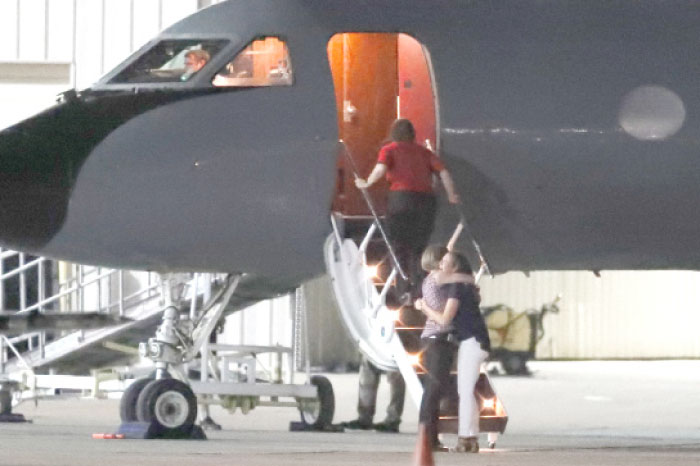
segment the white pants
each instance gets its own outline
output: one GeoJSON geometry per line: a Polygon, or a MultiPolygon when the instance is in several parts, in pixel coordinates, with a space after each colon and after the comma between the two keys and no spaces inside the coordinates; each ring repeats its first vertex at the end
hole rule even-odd
{"type": "Polygon", "coordinates": [[[479,408],[474,393],[474,389],[479,376],[481,364],[485,361],[488,356],[487,352],[481,349],[480,345],[473,336],[472,338],[460,342],[458,353],[458,373],[457,377],[458,381],[459,405],[459,422],[458,435],[461,437],[470,437],[477,436],[479,432],[479,408]]]}

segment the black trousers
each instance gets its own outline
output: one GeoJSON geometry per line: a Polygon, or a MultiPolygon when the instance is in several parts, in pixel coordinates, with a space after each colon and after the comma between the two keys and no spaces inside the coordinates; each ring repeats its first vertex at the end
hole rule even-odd
{"type": "MultiPolygon", "coordinates": [[[[419,287],[423,273],[420,264],[420,258],[430,239],[434,227],[437,204],[434,194],[403,191],[390,191],[388,195],[387,214],[387,228],[389,238],[394,248],[400,264],[414,287],[419,287]]],[[[404,285],[399,287],[401,292],[408,291],[408,287],[404,285]]]]}
{"type": "Polygon", "coordinates": [[[450,370],[453,364],[456,346],[443,338],[429,338],[424,340],[426,344],[422,359],[422,364],[426,372],[423,386],[424,390],[419,413],[419,422],[427,426],[432,436],[437,436],[437,422],[439,414],[441,399],[453,389],[450,374],[450,370]]]}

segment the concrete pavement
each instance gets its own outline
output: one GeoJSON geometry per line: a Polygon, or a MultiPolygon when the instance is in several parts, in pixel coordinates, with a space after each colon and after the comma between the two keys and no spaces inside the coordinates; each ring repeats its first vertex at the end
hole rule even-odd
{"type": "MultiPolygon", "coordinates": [[[[479,455],[439,454],[435,455],[437,465],[560,465],[700,465],[700,361],[632,361],[628,362],[531,362],[532,377],[495,376],[492,380],[510,415],[508,428],[493,451],[483,448],[479,455]]],[[[93,440],[92,432],[113,432],[118,424],[118,400],[64,399],[41,401],[38,407],[25,403],[14,410],[33,420],[32,424],[0,424],[0,465],[24,466],[91,465],[193,465],[204,466],[235,465],[410,465],[417,424],[417,410],[408,399],[400,434],[351,431],[343,433],[297,433],[288,431],[289,422],[300,419],[295,409],[261,407],[244,416],[239,412],[232,415],[218,408],[212,408],[212,416],[225,427],[221,432],[208,432],[208,441],[93,440]]],[[[329,374],[336,394],[336,422],[354,418],[357,392],[357,374],[329,374]]],[[[388,393],[381,385],[378,421],[381,420],[388,393]]]]}

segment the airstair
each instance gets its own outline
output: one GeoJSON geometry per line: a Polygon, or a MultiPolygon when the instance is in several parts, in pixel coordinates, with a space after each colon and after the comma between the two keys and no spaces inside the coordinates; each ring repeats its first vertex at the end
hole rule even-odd
{"type": "MultiPolygon", "coordinates": [[[[420,406],[423,393],[423,383],[426,373],[421,364],[421,344],[420,337],[426,322],[426,317],[409,303],[400,303],[395,288],[397,280],[407,279],[370,197],[366,190],[361,191],[372,215],[364,217],[350,217],[337,213],[331,215],[333,233],[328,237],[324,247],[325,260],[343,322],[364,355],[376,366],[383,370],[399,370],[405,380],[408,392],[416,406],[420,406]]],[[[502,405],[494,394],[486,403],[494,402],[494,406],[481,407],[481,430],[489,433],[489,444],[493,445],[498,432],[502,433],[507,419],[502,405]]],[[[457,404],[453,398],[452,403],[442,403],[438,428],[440,432],[457,433],[457,404]]],[[[484,272],[488,272],[488,266],[476,241],[468,234],[473,247],[482,264],[476,279],[484,272]]],[[[463,216],[453,236],[458,236],[467,226],[463,216]]],[[[345,152],[354,168],[350,153],[345,152]]],[[[456,379],[453,386],[456,398],[456,379]]],[[[457,374],[453,368],[453,379],[457,374]]]]}
{"type": "MultiPolygon", "coordinates": [[[[411,305],[399,303],[393,289],[396,281],[401,274],[400,266],[381,232],[381,218],[344,218],[334,215],[332,219],[334,231],[325,244],[324,251],[327,267],[343,322],[360,349],[373,364],[383,370],[399,370],[405,381],[409,395],[416,406],[420,406],[423,393],[423,382],[427,374],[421,364],[421,344],[420,337],[426,321],[425,316],[411,305]],[[369,223],[369,228],[365,236],[358,236],[357,232],[369,223]]],[[[505,409],[493,390],[486,374],[482,373],[477,386],[477,394],[480,401],[480,430],[488,433],[488,445],[494,446],[499,433],[503,433],[507,420],[505,409]]],[[[453,394],[441,403],[438,431],[445,433],[456,433],[458,425],[458,410],[456,388],[456,368],[452,370],[453,394]]]]}

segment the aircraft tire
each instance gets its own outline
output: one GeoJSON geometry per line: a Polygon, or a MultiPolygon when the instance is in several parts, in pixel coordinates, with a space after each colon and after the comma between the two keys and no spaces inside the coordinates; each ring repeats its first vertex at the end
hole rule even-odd
{"type": "Polygon", "coordinates": [[[307,409],[303,403],[300,406],[300,411],[301,419],[303,423],[316,429],[323,429],[332,424],[335,408],[335,401],[334,392],[331,383],[325,376],[311,376],[310,383],[317,387],[318,399],[318,403],[314,405],[312,410],[310,404],[307,409]]]}
{"type": "Polygon", "coordinates": [[[165,436],[186,436],[191,432],[196,418],[197,410],[197,403],[196,396],[188,385],[176,379],[155,379],[145,386],[138,397],[136,412],[139,421],[151,423],[152,427],[156,430],[158,435],[165,436]]]}
{"type": "Polygon", "coordinates": [[[137,403],[139,395],[147,384],[154,380],[152,377],[145,377],[136,380],[131,384],[127,388],[123,393],[120,403],[120,418],[122,422],[134,422],[138,420],[137,413],[137,403]]]}

